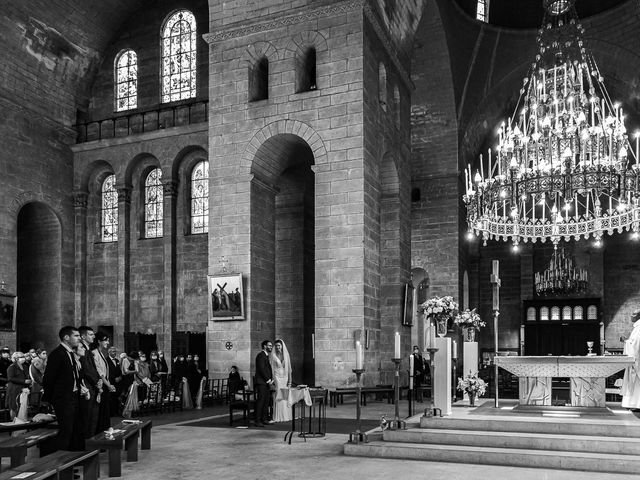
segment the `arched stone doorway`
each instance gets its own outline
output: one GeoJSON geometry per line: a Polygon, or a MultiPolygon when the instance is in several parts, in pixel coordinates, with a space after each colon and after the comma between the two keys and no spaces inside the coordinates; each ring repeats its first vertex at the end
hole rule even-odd
{"type": "Polygon", "coordinates": [[[17,348],[26,351],[30,348],[45,348],[50,349],[58,343],[58,331],[61,325],[61,282],[62,234],[60,221],[52,209],[44,203],[34,202],[23,206],[18,214],[17,229],[17,291],[18,299],[16,324],[17,348]]]}
{"type": "Polygon", "coordinates": [[[258,148],[252,166],[253,180],[251,186],[251,263],[250,300],[252,311],[252,332],[256,332],[256,344],[263,338],[283,338],[289,350],[293,369],[293,380],[299,383],[314,384],[315,374],[313,352],[315,317],[315,196],[314,174],[311,167],[314,163],[313,151],[301,137],[290,134],[279,134],[268,139],[258,148]]]}

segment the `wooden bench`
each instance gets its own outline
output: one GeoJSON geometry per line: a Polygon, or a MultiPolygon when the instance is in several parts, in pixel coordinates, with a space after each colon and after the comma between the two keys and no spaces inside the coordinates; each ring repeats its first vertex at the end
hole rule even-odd
{"type": "MultiPolygon", "coordinates": [[[[361,390],[361,402],[363,406],[367,406],[367,395],[374,394],[377,396],[382,394],[386,395],[387,403],[393,403],[394,401],[393,395],[394,391],[393,387],[363,387],[361,390]]],[[[330,392],[330,406],[336,408],[338,403],[344,403],[344,395],[356,395],[357,389],[353,387],[339,387],[330,392]]]]}
{"type": "Polygon", "coordinates": [[[10,434],[17,431],[38,429],[43,428],[59,428],[55,420],[51,420],[49,421],[37,422],[15,423],[0,423],[0,434],[5,433],[10,434]]]}
{"type": "Polygon", "coordinates": [[[0,480],[9,480],[13,479],[18,475],[28,472],[32,472],[31,475],[20,477],[25,480],[38,480],[51,478],[62,480],[72,480],[74,477],[73,471],[74,467],[83,467],[83,480],[97,480],[99,477],[99,451],[95,451],[77,452],[59,451],[25,464],[18,467],[12,468],[0,474],[0,480]]]}
{"type": "Polygon", "coordinates": [[[48,429],[38,429],[13,437],[7,437],[0,440],[0,457],[11,457],[11,468],[15,468],[25,463],[27,454],[27,449],[31,447],[54,439],[58,434],[58,430],[48,429]]]}
{"type": "Polygon", "coordinates": [[[105,449],[108,451],[109,461],[108,473],[109,477],[117,477],[121,476],[121,453],[123,449],[127,452],[126,462],[138,461],[138,438],[141,437],[141,450],[147,450],[151,448],[151,432],[152,424],[151,419],[137,423],[122,422],[112,428],[122,431],[109,436],[107,433],[103,432],[85,441],[87,449],[105,449]]]}

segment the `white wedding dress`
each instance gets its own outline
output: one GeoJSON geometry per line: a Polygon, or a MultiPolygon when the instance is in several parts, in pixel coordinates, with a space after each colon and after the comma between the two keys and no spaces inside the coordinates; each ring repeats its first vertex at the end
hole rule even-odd
{"type": "Polygon", "coordinates": [[[273,372],[276,389],[275,394],[273,412],[273,420],[276,422],[282,422],[291,421],[292,417],[292,410],[291,406],[288,402],[288,385],[290,377],[290,371],[291,369],[289,356],[285,346],[282,362],[274,352],[271,357],[271,364],[273,372]]]}

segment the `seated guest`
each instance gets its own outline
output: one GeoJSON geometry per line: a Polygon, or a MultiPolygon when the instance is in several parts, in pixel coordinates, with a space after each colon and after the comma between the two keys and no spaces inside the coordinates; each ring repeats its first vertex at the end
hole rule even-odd
{"type": "Polygon", "coordinates": [[[28,388],[32,382],[28,376],[28,372],[25,366],[26,356],[21,352],[17,351],[12,354],[11,359],[13,363],[7,368],[7,376],[8,378],[6,394],[6,405],[10,412],[11,419],[14,419],[18,410],[17,398],[22,392],[23,388],[28,388]]]}
{"type": "Polygon", "coordinates": [[[228,388],[229,396],[232,397],[236,392],[244,390],[245,384],[246,386],[246,381],[242,378],[238,370],[237,366],[233,365],[231,368],[228,378],[228,388]]]}
{"type": "Polygon", "coordinates": [[[8,367],[12,364],[10,357],[10,349],[7,347],[5,347],[0,350],[0,386],[5,386],[7,382],[7,371],[8,367]]]}
{"type": "Polygon", "coordinates": [[[139,386],[139,399],[145,399],[147,393],[148,387],[152,382],[150,378],[151,376],[150,369],[149,365],[146,360],[146,354],[141,351],[138,352],[138,358],[136,361],[136,379],[139,386]]]}

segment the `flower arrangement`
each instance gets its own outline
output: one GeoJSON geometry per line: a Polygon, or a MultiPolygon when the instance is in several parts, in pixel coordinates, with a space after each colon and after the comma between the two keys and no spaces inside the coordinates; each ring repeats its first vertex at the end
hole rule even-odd
{"type": "Polygon", "coordinates": [[[473,328],[476,330],[480,330],[481,327],[485,327],[486,323],[481,319],[475,308],[471,310],[467,309],[462,312],[458,313],[454,320],[454,324],[464,328],[473,328]]]}
{"type": "Polygon", "coordinates": [[[486,383],[481,379],[477,377],[477,375],[470,373],[463,378],[461,377],[458,378],[457,390],[461,391],[465,393],[471,397],[481,396],[485,394],[486,388],[486,383]]]}
{"type": "Polygon", "coordinates": [[[437,296],[428,300],[421,305],[422,310],[427,316],[431,316],[435,318],[447,318],[455,316],[458,311],[458,305],[451,296],[437,297],[437,296]]]}

